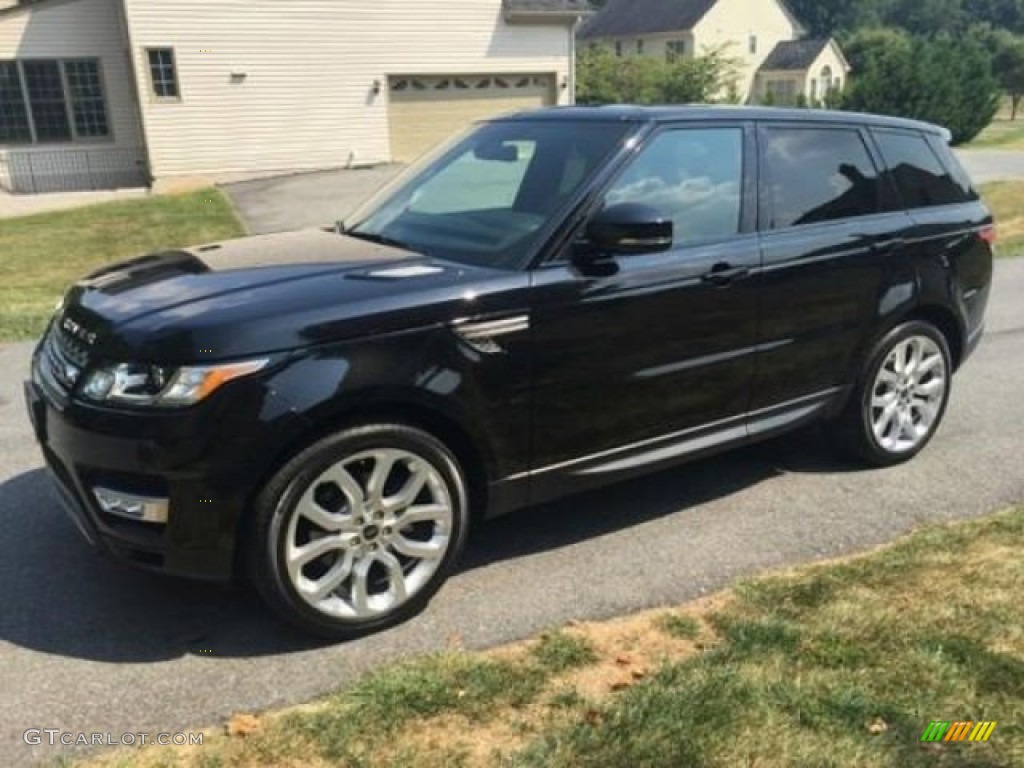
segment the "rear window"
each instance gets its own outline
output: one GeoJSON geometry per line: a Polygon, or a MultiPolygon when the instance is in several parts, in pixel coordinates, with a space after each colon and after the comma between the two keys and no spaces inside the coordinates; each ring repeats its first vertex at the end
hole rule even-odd
{"type": "Polygon", "coordinates": [[[933,146],[921,134],[883,130],[874,130],[875,135],[888,169],[887,173],[901,196],[903,205],[908,208],[920,208],[962,203],[976,200],[977,196],[965,174],[947,148],[940,147],[939,151],[948,155],[948,163],[955,173],[945,166],[933,146]]]}
{"type": "Polygon", "coordinates": [[[880,212],[879,176],[858,130],[787,127],[766,129],[764,146],[765,168],[768,179],[768,194],[771,211],[770,228],[776,229],[864,216],[880,212]]]}

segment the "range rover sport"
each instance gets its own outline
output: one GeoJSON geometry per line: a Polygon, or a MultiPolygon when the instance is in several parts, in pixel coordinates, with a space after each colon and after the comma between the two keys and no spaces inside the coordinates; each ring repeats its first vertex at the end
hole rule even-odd
{"type": "Polygon", "coordinates": [[[946,410],[953,375],[981,340],[992,272],[993,221],[949,149],[947,131],[927,124],[873,116],[801,110],[613,107],[551,109],[481,123],[414,166],[344,223],[333,228],[254,237],[149,255],[102,269],[70,288],[36,351],[25,391],[33,426],[60,496],[87,539],[109,554],[163,572],[217,580],[248,574],[271,607],[305,630],[340,639],[405,621],[422,608],[456,566],[472,522],[823,421],[845,446],[870,465],[885,466],[912,459],[933,438],[946,410]]]}

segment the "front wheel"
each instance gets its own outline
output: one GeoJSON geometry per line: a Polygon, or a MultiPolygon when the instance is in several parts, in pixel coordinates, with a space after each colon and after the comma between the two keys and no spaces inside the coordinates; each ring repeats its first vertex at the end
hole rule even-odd
{"type": "Polygon", "coordinates": [[[252,572],[256,586],[267,603],[288,621],[302,629],[332,639],[346,639],[393,626],[420,612],[449,575],[465,544],[469,515],[465,478],[455,458],[442,443],[423,431],[399,425],[373,425],[348,430],[321,440],[295,457],[272,479],[257,501],[255,534],[252,538],[252,572]]]}
{"type": "Polygon", "coordinates": [[[889,466],[907,461],[917,455],[933,437],[944,416],[951,389],[952,365],[948,344],[943,334],[928,322],[914,321],[898,326],[877,343],[869,357],[864,373],[839,423],[842,443],[860,458],[875,466],[889,466]]]}

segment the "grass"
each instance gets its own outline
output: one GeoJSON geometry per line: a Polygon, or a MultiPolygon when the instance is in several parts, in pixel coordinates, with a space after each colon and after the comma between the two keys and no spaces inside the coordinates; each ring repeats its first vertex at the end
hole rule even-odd
{"type": "Polygon", "coordinates": [[[998,256],[1016,256],[1024,254],[1024,181],[1004,181],[982,185],[979,190],[982,197],[991,210],[996,221],[998,234],[997,251],[998,256]]]}
{"type": "Polygon", "coordinates": [[[559,673],[569,670],[587,666],[597,661],[597,655],[591,643],[584,638],[562,632],[543,634],[536,645],[531,648],[531,652],[534,658],[541,667],[550,672],[559,673]]]}
{"type": "Polygon", "coordinates": [[[1021,115],[1017,120],[1011,121],[1008,116],[997,118],[971,142],[963,148],[1019,150],[1024,150],[1024,115],[1021,115]]]}
{"type": "Polygon", "coordinates": [[[175,196],[156,196],[138,200],[107,203],[71,210],[0,220],[0,341],[34,338],[41,334],[56,303],[71,283],[99,267],[114,261],[152,251],[225,239],[243,234],[243,228],[226,198],[218,190],[207,189],[188,194],[175,196]]]}
{"type": "Polygon", "coordinates": [[[660,629],[672,636],[683,639],[692,640],[696,639],[701,633],[702,629],[699,621],[695,617],[675,614],[666,614],[659,617],[657,625],[660,629]]]}
{"type": "Polygon", "coordinates": [[[515,646],[483,654],[449,653],[385,668],[330,699],[284,712],[250,717],[255,727],[234,730],[234,736],[211,730],[203,748],[159,749],[99,756],[85,765],[112,766],[127,758],[137,766],[375,766],[547,768],[641,766],[898,766],[907,768],[969,765],[981,768],[1024,765],[1024,609],[1019,592],[1024,580],[1024,508],[969,523],[926,529],[884,549],[859,558],[807,567],[743,584],[734,591],[672,611],[660,611],[599,624],[579,625],[515,646]],[[997,720],[991,739],[985,744],[919,743],[930,720],[997,720]]]}

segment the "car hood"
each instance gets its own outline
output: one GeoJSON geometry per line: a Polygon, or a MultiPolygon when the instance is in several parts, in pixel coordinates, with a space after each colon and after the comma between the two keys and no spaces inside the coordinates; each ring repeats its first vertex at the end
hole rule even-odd
{"type": "Polygon", "coordinates": [[[409,251],[345,236],[331,230],[308,230],[252,237],[148,255],[106,267],[72,286],[57,319],[63,330],[104,358],[177,362],[238,357],[421,325],[443,320],[444,308],[459,304],[468,284],[488,275],[499,280],[508,273],[462,266],[409,251]]]}

